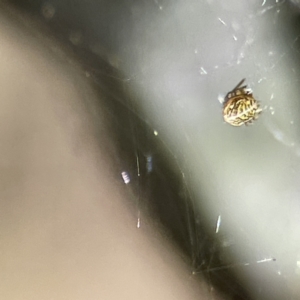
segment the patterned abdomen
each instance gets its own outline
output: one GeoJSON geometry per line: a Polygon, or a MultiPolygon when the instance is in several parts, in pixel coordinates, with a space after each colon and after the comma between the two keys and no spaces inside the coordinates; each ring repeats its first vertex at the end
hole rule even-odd
{"type": "Polygon", "coordinates": [[[253,98],[252,94],[244,94],[240,95],[237,95],[233,97],[228,99],[228,101],[224,103],[223,114],[225,122],[226,122],[234,126],[240,126],[244,124],[250,123],[257,118],[261,110],[257,101],[253,98]]]}

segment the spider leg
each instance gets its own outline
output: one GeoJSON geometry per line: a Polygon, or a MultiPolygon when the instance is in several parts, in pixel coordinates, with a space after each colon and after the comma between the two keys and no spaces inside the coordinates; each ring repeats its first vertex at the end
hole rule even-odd
{"type": "MultiPolygon", "coordinates": [[[[244,79],[246,78],[242,79],[232,91],[235,91],[236,89],[240,88],[240,87],[244,82],[246,79],[244,79]]],[[[244,88],[247,86],[242,87],[244,88]]]]}
{"type": "Polygon", "coordinates": [[[226,101],[227,103],[230,98],[230,94],[232,94],[232,92],[228,92],[224,98],[223,105],[224,103],[225,105],[226,101]]]}
{"type": "Polygon", "coordinates": [[[247,89],[247,85],[241,87],[239,87],[238,90],[243,90],[247,89]]]}

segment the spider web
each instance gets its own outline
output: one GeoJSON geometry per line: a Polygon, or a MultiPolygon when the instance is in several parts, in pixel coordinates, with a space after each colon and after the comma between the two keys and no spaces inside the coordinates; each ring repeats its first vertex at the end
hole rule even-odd
{"type": "MultiPolygon", "coordinates": [[[[178,192],[186,206],[185,225],[188,235],[184,241],[191,258],[191,273],[204,275],[212,287],[209,299],[214,299],[214,287],[218,286],[228,298],[281,299],[298,292],[293,282],[298,278],[299,252],[297,245],[299,240],[296,234],[299,224],[296,217],[299,205],[297,199],[298,190],[299,146],[297,135],[298,90],[299,72],[298,63],[299,55],[298,44],[299,40],[297,3],[282,1],[245,2],[232,4],[213,1],[202,3],[196,1],[175,5],[162,1],[158,12],[154,8],[143,15],[141,26],[129,37],[130,48],[124,68],[135,88],[135,98],[143,99],[138,115],[143,116],[158,134],[157,139],[164,145],[173,169],[181,179],[181,188],[178,192]],[[246,82],[262,105],[263,114],[253,126],[236,129],[222,123],[221,108],[216,99],[225,96],[242,78],[246,78],[246,82]]],[[[175,202],[167,207],[182,205],[175,202]]],[[[177,227],[168,223],[168,229],[177,227]]]]}
{"type": "Polygon", "coordinates": [[[72,15],[68,1],[31,1],[29,9],[38,13],[57,31],[72,44],[81,57],[91,81],[115,100],[108,100],[106,109],[112,120],[119,149],[119,163],[120,177],[129,188],[134,190],[133,201],[135,209],[137,230],[143,230],[143,214],[149,215],[165,237],[176,245],[184,254],[192,275],[206,279],[210,288],[206,299],[214,299],[220,293],[227,299],[298,299],[300,292],[297,284],[300,272],[299,210],[299,164],[300,146],[298,130],[299,126],[299,65],[300,41],[299,20],[300,4],[296,1],[291,2],[274,0],[250,1],[198,1],[192,0],[175,2],[166,0],[140,1],[123,0],[120,5],[112,5],[110,1],[91,2],[72,1],[72,15]],[[253,91],[253,96],[260,101],[263,111],[260,117],[252,126],[235,128],[223,123],[222,106],[219,102],[242,78],[246,78],[246,83],[253,91]],[[112,90],[112,84],[121,88],[112,90]]]}

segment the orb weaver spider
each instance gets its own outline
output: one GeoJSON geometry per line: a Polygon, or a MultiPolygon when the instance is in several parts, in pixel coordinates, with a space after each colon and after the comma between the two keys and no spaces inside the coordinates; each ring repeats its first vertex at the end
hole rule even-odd
{"type": "Polygon", "coordinates": [[[247,85],[242,86],[246,79],[243,79],[232,91],[228,92],[224,99],[223,108],[223,113],[224,121],[228,123],[233,126],[240,126],[244,124],[247,125],[253,122],[253,120],[257,119],[262,110],[260,107],[259,103],[253,96],[251,90],[247,89],[247,85]]]}

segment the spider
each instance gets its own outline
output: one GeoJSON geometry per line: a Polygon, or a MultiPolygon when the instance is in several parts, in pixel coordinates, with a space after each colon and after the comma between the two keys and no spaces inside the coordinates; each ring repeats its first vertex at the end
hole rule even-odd
{"type": "Polygon", "coordinates": [[[251,90],[247,89],[247,85],[242,86],[245,80],[244,78],[232,91],[228,92],[224,99],[223,108],[223,116],[225,121],[231,125],[236,126],[240,126],[244,124],[246,125],[251,124],[253,120],[257,119],[259,115],[262,110],[259,105],[259,103],[253,96],[251,90]]]}

